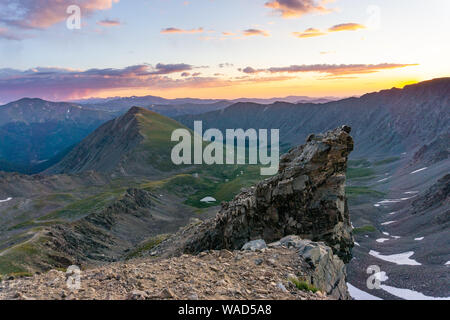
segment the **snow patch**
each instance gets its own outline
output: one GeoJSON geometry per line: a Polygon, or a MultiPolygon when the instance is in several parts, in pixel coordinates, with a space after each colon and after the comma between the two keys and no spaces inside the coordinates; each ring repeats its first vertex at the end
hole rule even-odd
{"type": "Polygon", "coordinates": [[[422,171],[427,169],[429,167],[426,167],[419,169],[412,172],[409,174],[414,174],[422,171]]]}
{"type": "Polygon", "coordinates": [[[378,238],[380,239],[376,239],[376,242],[381,243],[382,243],[389,240],[388,238],[378,238]]]}
{"type": "Polygon", "coordinates": [[[370,250],[369,254],[377,258],[385,261],[394,263],[398,265],[421,265],[421,263],[409,258],[415,253],[412,251],[398,254],[388,255],[382,255],[378,252],[373,250],[370,250]]]}
{"type": "Polygon", "coordinates": [[[416,241],[420,241],[424,239],[424,237],[420,237],[413,239],[416,241]]]}
{"type": "Polygon", "coordinates": [[[408,289],[397,288],[395,287],[384,285],[380,285],[380,288],[384,290],[393,295],[406,300],[450,300],[450,297],[435,297],[427,296],[422,293],[408,289]]]}
{"type": "Polygon", "coordinates": [[[6,202],[12,200],[12,198],[10,197],[6,198],[8,199],[0,200],[0,203],[6,202]]]}
{"type": "Polygon", "coordinates": [[[382,232],[383,234],[389,236],[389,233],[387,232],[382,232]]]}
{"type": "Polygon", "coordinates": [[[372,295],[355,287],[349,283],[347,283],[347,285],[350,296],[356,300],[382,300],[382,299],[372,295]]]}
{"type": "Polygon", "coordinates": [[[387,281],[389,279],[386,273],[387,272],[382,271],[374,274],[375,278],[379,280],[381,282],[387,281]]]}
{"type": "Polygon", "coordinates": [[[395,221],[388,221],[386,222],[380,224],[382,225],[387,225],[397,222],[395,221]]]}
{"type": "Polygon", "coordinates": [[[207,197],[206,197],[200,200],[200,202],[210,203],[218,201],[214,198],[209,196],[207,197]]]}

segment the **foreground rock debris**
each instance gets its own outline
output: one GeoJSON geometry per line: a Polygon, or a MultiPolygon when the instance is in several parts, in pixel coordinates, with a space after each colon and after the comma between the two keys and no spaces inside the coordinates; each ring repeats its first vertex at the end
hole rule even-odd
{"type": "Polygon", "coordinates": [[[205,299],[274,299],[323,300],[341,298],[348,298],[345,283],[344,263],[332,254],[331,249],[322,244],[302,240],[292,235],[261,250],[230,251],[226,250],[204,252],[196,256],[186,255],[163,260],[139,259],[122,263],[115,263],[81,272],[80,290],[70,290],[66,284],[67,277],[65,272],[54,270],[28,278],[5,280],[0,283],[0,299],[124,299],[150,300],[155,299],[186,299],[190,300],[205,299]],[[316,282],[318,286],[323,285],[323,290],[315,286],[311,286],[312,291],[298,288],[294,283],[316,282]],[[332,289],[328,284],[339,284],[332,289]],[[325,292],[328,288],[330,295],[325,292]]]}

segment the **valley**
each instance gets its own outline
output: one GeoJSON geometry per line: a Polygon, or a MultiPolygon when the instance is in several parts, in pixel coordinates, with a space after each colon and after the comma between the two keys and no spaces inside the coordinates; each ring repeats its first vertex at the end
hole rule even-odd
{"type": "MultiPolygon", "coordinates": [[[[450,148],[448,136],[450,129],[449,101],[450,81],[444,78],[396,89],[386,90],[361,97],[317,104],[294,104],[283,102],[262,105],[246,102],[239,102],[230,106],[221,105],[219,110],[191,115],[175,112],[170,115],[173,119],[143,108],[134,107],[118,116],[110,111],[98,110],[84,133],[87,137],[73,136],[81,141],[62,153],[37,174],[30,175],[12,172],[0,172],[0,275],[19,277],[77,264],[83,267],[100,267],[109,263],[141,258],[186,225],[195,225],[214,217],[224,201],[230,201],[243,190],[262,181],[259,165],[174,165],[169,157],[175,143],[170,141],[170,134],[177,128],[191,129],[195,119],[203,121],[205,128],[280,129],[281,154],[304,143],[308,136],[350,124],[355,142],[346,172],[347,180],[345,189],[354,238],[353,256],[348,265],[348,282],[354,293],[385,299],[428,298],[450,298],[448,264],[450,260],[449,197],[450,148]],[[382,273],[380,290],[369,290],[366,285],[368,266],[378,265],[382,273]]],[[[71,119],[72,123],[85,127],[85,121],[71,119]]],[[[64,143],[73,143],[65,138],[64,143]]]]}

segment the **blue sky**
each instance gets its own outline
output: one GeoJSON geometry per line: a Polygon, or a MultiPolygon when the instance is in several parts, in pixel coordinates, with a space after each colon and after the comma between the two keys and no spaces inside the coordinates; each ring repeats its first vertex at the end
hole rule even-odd
{"type": "Polygon", "coordinates": [[[290,95],[331,96],[347,96],[449,75],[450,44],[448,40],[450,0],[397,0],[393,1],[339,0],[332,1],[308,0],[83,0],[74,1],[5,0],[0,5],[0,101],[4,102],[29,94],[55,100],[82,98],[98,96],[154,94],[169,97],[187,97],[234,98],[243,96],[262,97],[290,95]],[[81,30],[69,30],[66,26],[67,14],[64,9],[72,3],[81,6],[81,30]],[[129,66],[142,66],[140,74],[125,72],[109,73],[104,70],[122,71],[129,66]],[[155,72],[157,63],[167,66],[163,71],[155,72]],[[176,29],[178,33],[161,33],[166,28],[176,29]],[[328,29],[340,25],[339,31],[332,32],[328,29]],[[247,66],[256,72],[242,72],[247,66]],[[190,66],[184,70],[178,69],[181,64],[190,66]]]}

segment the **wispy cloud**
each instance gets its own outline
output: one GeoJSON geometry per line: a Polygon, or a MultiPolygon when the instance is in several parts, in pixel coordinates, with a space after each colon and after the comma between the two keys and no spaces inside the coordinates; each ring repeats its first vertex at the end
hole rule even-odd
{"type": "Polygon", "coordinates": [[[291,73],[314,72],[335,76],[364,74],[377,72],[383,70],[400,68],[419,65],[417,64],[406,64],[384,63],[381,64],[327,64],[301,65],[293,65],[285,67],[274,67],[262,69],[256,69],[251,67],[247,67],[243,69],[237,69],[240,71],[248,74],[265,73],[291,73]]]}
{"type": "Polygon", "coordinates": [[[204,29],[200,27],[201,28],[187,30],[173,27],[169,27],[161,30],[161,34],[194,34],[203,33],[204,31],[204,29]]]}
{"type": "Polygon", "coordinates": [[[121,25],[121,22],[119,20],[107,19],[103,19],[105,20],[98,21],[97,24],[106,27],[112,27],[121,25]]]}
{"type": "Polygon", "coordinates": [[[76,1],[70,0],[3,0],[0,4],[0,22],[6,25],[26,29],[44,29],[63,21],[68,17],[66,10],[71,5],[77,4],[81,9],[82,14],[89,15],[96,11],[110,9],[114,3],[120,2],[117,0],[80,0],[76,1]]]}
{"type": "Polygon", "coordinates": [[[243,35],[246,36],[261,36],[268,37],[270,34],[266,31],[258,29],[255,29],[251,28],[253,29],[248,29],[243,31],[243,35]]]}
{"type": "Polygon", "coordinates": [[[348,31],[355,31],[360,29],[364,29],[367,28],[363,25],[356,23],[344,23],[342,24],[334,25],[328,29],[329,32],[348,31]]]}
{"type": "Polygon", "coordinates": [[[316,37],[326,35],[326,33],[314,28],[309,28],[302,32],[293,32],[293,35],[299,38],[303,38],[316,37]]]}
{"type": "Polygon", "coordinates": [[[327,0],[318,1],[314,0],[271,0],[267,2],[266,1],[265,6],[272,9],[277,13],[281,14],[282,17],[287,18],[296,17],[300,17],[306,14],[313,13],[328,13],[332,11],[332,10],[324,6],[327,3],[331,1],[327,0]]]}
{"type": "Polygon", "coordinates": [[[315,28],[309,28],[302,32],[295,32],[291,33],[296,37],[301,38],[306,38],[322,36],[326,35],[332,32],[353,31],[364,29],[366,28],[364,25],[356,23],[344,23],[336,25],[329,27],[327,31],[323,31],[315,28]]]}

